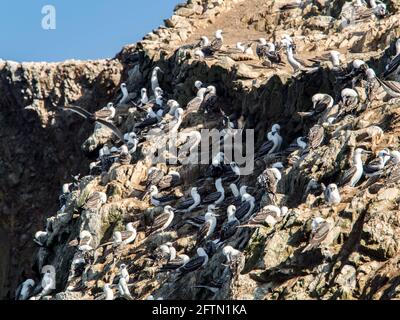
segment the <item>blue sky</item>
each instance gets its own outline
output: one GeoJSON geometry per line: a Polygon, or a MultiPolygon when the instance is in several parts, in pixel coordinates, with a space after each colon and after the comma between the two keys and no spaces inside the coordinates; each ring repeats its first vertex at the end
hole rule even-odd
{"type": "Polygon", "coordinates": [[[170,17],[176,4],[184,2],[181,0],[44,0],[2,0],[0,14],[0,58],[17,61],[62,61],[68,59],[95,59],[113,57],[126,44],[133,43],[139,40],[146,34],[163,23],[163,19],[170,17]],[[56,30],[45,30],[41,27],[44,16],[41,9],[46,5],[53,5],[56,10],[56,30]]]}

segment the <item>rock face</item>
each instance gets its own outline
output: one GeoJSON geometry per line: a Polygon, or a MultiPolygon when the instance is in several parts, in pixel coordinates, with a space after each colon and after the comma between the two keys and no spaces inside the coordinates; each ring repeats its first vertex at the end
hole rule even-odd
{"type": "MultiPolygon", "coordinates": [[[[341,29],[340,12],[344,1],[317,1],[302,11],[277,12],[280,1],[194,0],[177,7],[172,17],[137,44],[127,46],[113,59],[105,61],[68,61],[60,64],[0,62],[0,172],[3,179],[0,187],[0,254],[0,298],[13,298],[15,289],[27,278],[39,279],[42,266],[53,265],[56,270],[56,289],[48,296],[52,299],[98,299],[105,283],[118,283],[118,268],[123,262],[128,266],[131,295],[138,300],[151,295],[173,299],[398,299],[399,209],[400,192],[397,184],[387,185],[381,180],[371,184],[363,178],[356,188],[341,188],[341,203],[333,206],[325,204],[321,192],[309,189],[313,183],[338,183],[341,174],[349,167],[354,149],[360,147],[375,152],[383,148],[398,150],[398,104],[376,100],[368,105],[362,86],[355,88],[361,97],[359,110],[327,127],[325,141],[293,164],[287,163],[287,153],[279,153],[256,162],[254,173],[241,178],[241,183],[254,187],[258,174],[278,160],[285,163],[278,189],[277,205],[290,207],[289,212],[275,223],[253,230],[242,228],[226,243],[243,252],[243,270],[239,273],[221,266],[226,261],[220,249],[211,256],[206,268],[179,278],[173,274],[159,273],[153,252],[161,244],[172,241],[179,254],[194,256],[197,230],[182,224],[182,215],[176,214],[172,227],[162,234],[147,235],[144,227],[163,209],[150,206],[148,196],[143,197],[150,164],[143,151],[157,144],[156,140],[144,142],[128,165],[115,164],[100,175],[88,176],[88,164],[96,158],[99,149],[105,144],[113,145],[113,137],[102,132],[92,133],[93,127],[74,116],[59,112],[56,107],[75,103],[93,112],[118,99],[120,82],[126,82],[132,99],[139,95],[142,87],[150,88],[151,70],[158,65],[164,72],[159,79],[164,92],[183,106],[195,95],[194,80],[215,85],[226,113],[242,121],[245,128],[254,129],[257,148],[261,145],[272,124],[279,122],[286,149],[298,136],[307,136],[314,122],[299,116],[298,112],[309,111],[312,106],[311,97],[318,92],[328,93],[339,103],[341,86],[335,81],[336,72],[329,63],[323,63],[317,72],[293,76],[289,64],[275,69],[264,67],[259,61],[228,51],[213,59],[195,60],[185,45],[195,43],[201,35],[212,36],[216,29],[226,30],[225,47],[233,47],[235,43],[261,37],[278,41],[284,33],[291,35],[296,43],[296,52],[301,57],[316,57],[333,49],[344,53],[346,67],[354,59],[363,59],[380,74],[393,52],[395,40],[400,36],[398,2],[389,0],[390,16],[377,20],[370,19],[341,29]],[[81,256],[73,244],[82,230],[89,230],[98,249],[86,256],[83,270],[77,271],[73,261],[81,256]],[[329,221],[329,232],[322,244],[311,250],[305,250],[310,236],[312,219],[319,216],[329,221]],[[114,231],[124,230],[126,222],[134,222],[139,233],[134,243],[115,249],[109,243],[114,231]],[[69,195],[64,209],[60,210],[58,200],[60,187],[77,173],[81,175],[77,189],[69,195]],[[108,201],[96,210],[82,208],[93,192],[105,192],[108,201]],[[38,249],[32,241],[35,232],[48,224],[52,231],[44,246],[38,249]],[[223,278],[225,283],[216,294],[196,286],[223,278]],[[372,125],[381,127],[385,134],[378,139],[365,134],[372,125]]],[[[184,183],[167,193],[189,196],[190,188],[203,174],[207,166],[185,165],[176,167],[184,183]]],[[[186,114],[182,126],[185,131],[216,127],[221,120],[215,114],[186,114]]],[[[137,121],[137,112],[120,114],[116,122],[123,132],[130,132],[137,121]]],[[[264,190],[256,189],[257,211],[265,204],[264,190]]],[[[200,185],[205,193],[214,191],[213,183],[200,185]]],[[[203,215],[206,207],[183,217],[203,215]]]]}

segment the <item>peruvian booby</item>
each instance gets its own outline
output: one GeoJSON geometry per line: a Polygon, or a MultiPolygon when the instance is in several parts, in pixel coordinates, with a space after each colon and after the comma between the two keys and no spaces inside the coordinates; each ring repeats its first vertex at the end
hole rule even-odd
{"type": "Polygon", "coordinates": [[[326,203],[329,204],[339,204],[341,201],[341,197],[338,188],[336,184],[332,183],[333,184],[329,184],[326,188],[322,183],[322,188],[324,192],[324,198],[326,203]]]}
{"type": "Polygon", "coordinates": [[[151,204],[155,206],[161,206],[175,201],[179,198],[174,195],[175,194],[165,195],[159,195],[159,192],[157,186],[154,186],[154,185],[150,187],[151,204]]]}
{"type": "Polygon", "coordinates": [[[164,209],[163,213],[155,217],[153,222],[149,231],[149,234],[152,234],[156,232],[162,232],[170,226],[174,218],[174,211],[172,207],[168,205],[164,207],[164,209]]]}
{"type": "Polygon", "coordinates": [[[159,72],[163,73],[163,72],[160,67],[159,68],[158,66],[153,69],[151,77],[151,86],[152,90],[155,94],[156,90],[156,88],[159,88],[158,73],[159,72]]]}
{"type": "Polygon", "coordinates": [[[223,30],[217,30],[215,33],[215,38],[211,43],[209,46],[202,47],[200,50],[202,51],[205,56],[210,56],[221,50],[223,43],[224,39],[223,38],[223,30]]]}
{"type": "Polygon", "coordinates": [[[378,153],[378,157],[369,162],[368,164],[364,165],[363,170],[365,176],[369,177],[377,175],[379,175],[384,168],[387,162],[390,160],[391,156],[390,151],[386,150],[380,150],[378,153]]]}
{"type": "Polygon", "coordinates": [[[95,191],[88,196],[82,208],[85,210],[99,210],[103,204],[105,204],[107,201],[107,195],[103,192],[99,192],[95,191]]]}
{"type": "Polygon", "coordinates": [[[132,296],[129,290],[126,279],[122,277],[120,277],[118,285],[118,291],[119,289],[120,296],[128,300],[133,300],[132,296]]]}
{"type": "Polygon", "coordinates": [[[32,296],[35,286],[35,281],[32,279],[27,279],[20,285],[16,291],[15,298],[16,296],[16,300],[27,300],[32,296]]]}
{"type": "Polygon", "coordinates": [[[174,259],[163,265],[159,270],[159,272],[165,272],[174,271],[182,267],[187,263],[191,260],[190,259],[187,255],[182,254],[180,255],[179,255],[174,259]]]}
{"type": "Polygon", "coordinates": [[[196,97],[189,101],[186,107],[187,112],[197,112],[200,108],[204,100],[205,95],[207,91],[207,88],[200,88],[197,93],[196,97]]]}
{"type": "Polygon", "coordinates": [[[122,97],[118,103],[118,105],[122,105],[122,104],[126,103],[129,97],[129,93],[127,89],[127,85],[124,83],[123,82],[120,86],[121,91],[122,93],[122,97]]]}
{"type": "Polygon", "coordinates": [[[79,250],[84,252],[91,251],[94,249],[93,241],[93,237],[91,233],[89,231],[85,230],[84,230],[80,232],[79,239],[79,244],[78,248],[79,250]]]}
{"type": "Polygon", "coordinates": [[[398,39],[397,40],[395,45],[396,51],[396,52],[394,56],[388,64],[386,65],[384,73],[382,74],[382,78],[386,79],[387,78],[393,74],[399,73],[400,61],[400,38],[398,39]]]}
{"type": "Polygon", "coordinates": [[[324,127],[318,124],[315,124],[310,130],[308,136],[308,147],[312,149],[315,149],[320,146],[323,142],[325,134],[324,127]]]}
{"type": "Polygon", "coordinates": [[[213,193],[209,194],[202,199],[201,202],[203,204],[209,204],[213,203],[216,205],[220,204],[225,198],[225,191],[223,186],[222,185],[222,180],[223,179],[219,178],[215,181],[215,187],[217,191],[213,193]]]}
{"type": "Polygon", "coordinates": [[[124,231],[115,231],[113,234],[113,240],[114,246],[125,245],[132,243],[136,239],[137,233],[137,231],[132,222],[131,222],[126,225],[126,230],[124,231]]]}
{"type": "Polygon", "coordinates": [[[196,240],[196,246],[200,245],[210,237],[214,232],[217,225],[216,215],[215,213],[211,211],[212,212],[207,212],[205,215],[205,221],[203,225],[200,228],[197,235],[196,240]]]}
{"type": "Polygon", "coordinates": [[[354,187],[358,182],[362,176],[363,172],[363,165],[361,157],[363,153],[370,153],[360,148],[357,148],[354,153],[354,162],[352,167],[346,171],[345,172],[342,177],[340,182],[340,186],[341,186],[350,185],[348,186],[354,187]]]}
{"type": "Polygon", "coordinates": [[[240,224],[239,220],[236,217],[236,208],[234,205],[230,205],[227,209],[227,220],[222,226],[220,231],[219,240],[218,242],[223,242],[228,239],[232,237],[236,232],[237,228],[240,224]]]}
{"type": "Polygon", "coordinates": [[[200,247],[201,248],[197,248],[197,256],[196,256],[192,258],[185,264],[177,269],[181,276],[195,271],[203,267],[207,264],[209,259],[208,255],[204,249],[200,247]]]}
{"type": "Polygon", "coordinates": [[[180,211],[186,212],[190,212],[199,206],[201,202],[201,197],[197,190],[197,187],[193,187],[191,190],[191,198],[183,200],[177,206],[177,210],[180,211]]]}
{"type": "Polygon", "coordinates": [[[103,287],[103,291],[104,295],[105,295],[104,300],[114,300],[114,293],[112,289],[110,284],[106,283],[103,287]]]}
{"type": "Polygon", "coordinates": [[[312,229],[308,245],[304,248],[303,252],[310,250],[317,247],[321,242],[325,240],[329,233],[331,229],[331,224],[323,218],[318,217],[313,219],[312,224],[312,229]]]}
{"type": "Polygon", "coordinates": [[[158,184],[159,190],[163,190],[171,188],[178,186],[181,182],[181,177],[178,171],[170,170],[168,174],[163,177],[158,184]]]}
{"type": "Polygon", "coordinates": [[[154,256],[156,261],[164,261],[169,262],[167,261],[175,260],[176,256],[176,250],[173,245],[172,242],[167,242],[167,243],[160,245],[154,252],[154,256]]]}
{"type": "Polygon", "coordinates": [[[126,264],[121,264],[119,270],[119,275],[122,279],[123,277],[128,284],[129,282],[130,276],[128,271],[127,268],[126,264]]]}
{"type": "Polygon", "coordinates": [[[70,106],[68,107],[60,107],[62,110],[67,111],[71,111],[79,115],[85,119],[92,123],[96,123],[97,122],[111,130],[122,142],[124,141],[122,133],[120,131],[115,125],[108,121],[102,118],[100,118],[95,114],[93,114],[82,108],[78,106],[70,106]]]}

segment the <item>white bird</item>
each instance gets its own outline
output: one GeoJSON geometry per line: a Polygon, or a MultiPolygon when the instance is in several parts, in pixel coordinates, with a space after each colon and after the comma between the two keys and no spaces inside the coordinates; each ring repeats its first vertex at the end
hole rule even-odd
{"type": "Polygon", "coordinates": [[[158,73],[159,72],[163,73],[163,72],[159,67],[155,67],[152,72],[151,79],[151,87],[154,93],[156,93],[156,88],[159,88],[158,73]]]}
{"type": "Polygon", "coordinates": [[[35,287],[35,281],[31,279],[27,279],[21,284],[19,290],[17,290],[16,297],[17,300],[27,300],[32,295],[34,287],[35,287]]]}
{"type": "Polygon", "coordinates": [[[324,193],[324,197],[327,204],[339,204],[341,201],[341,197],[338,188],[336,184],[330,184],[325,188],[324,193]]]}
{"type": "Polygon", "coordinates": [[[104,284],[103,291],[105,295],[104,301],[105,300],[114,300],[114,294],[112,289],[110,285],[111,284],[104,284]]]}
{"type": "Polygon", "coordinates": [[[223,225],[221,228],[220,234],[218,242],[222,242],[230,238],[236,233],[237,229],[237,228],[240,224],[239,220],[236,217],[236,208],[234,205],[230,205],[227,209],[227,220],[223,225]]]}
{"type": "Polygon", "coordinates": [[[83,230],[82,232],[81,230],[79,237],[80,239],[78,248],[79,250],[84,252],[93,250],[93,238],[92,234],[88,231],[87,230],[83,230]]]}
{"type": "Polygon", "coordinates": [[[120,277],[124,278],[127,283],[129,282],[129,280],[130,276],[128,271],[127,268],[126,264],[121,264],[120,267],[119,272],[120,270],[120,277]]]}
{"type": "Polygon", "coordinates": [[[223,248],[222,252],[226,259],[226,261],[228,264],[231,263],[233,259],[241,254],[242,253],[238,250],[233,248],[232,246],[228,245],[223,248]]]}
{"type": "Polygon", "coordinates": [[[120,277],[118,285],[118,289],[120,293],[121,296],[129,300],[131,300],[133,299],[129,290],[126,279],[122,277],[120,277]]]}
{"type": "Polygon", "coordinates": [[[48,238],[48,233],[44,231],[39,231],[35,233],[34,239],[33,239],[35,243],[36,243],[40,246],[44,246],[48,238]]]}
{"type": "Polygon", "coordinates": [[[125,83],[122,83],[120,87],[122,92],[122,96],[123,95],[118,104],[120,105],[125,103],[127,100],[129,96],[129,91],[128,93],[127,87],[125,83]]]}

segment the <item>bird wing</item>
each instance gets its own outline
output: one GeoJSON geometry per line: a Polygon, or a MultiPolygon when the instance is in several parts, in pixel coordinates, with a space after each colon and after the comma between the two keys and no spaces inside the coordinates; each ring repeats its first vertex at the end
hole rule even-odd
{"type": "Polygon", "coordinates": [[[319,125],[314,125],[310,130],[308,137],[309,144],[311,148],[317,148],[322,142],[324,138],[324,129],[323,127],[319,125]]]}
{"type": "Polygon", "coordinates": [[[309,242],[309,243],[312,249],[313,248],[320,244],[327,236],[330,230],[330,223],[326,221],[324,221],[317,229],[315,233],[312,236],[309,242]]]}
{"type": "Polygon", "coordinates": [[[94,116],[91,113],[84,109],[78,106],[71,106],[67,107],[59,107],[65,111],[71,111],[81,116],[86,119],[90,119],[94,116]]]}
{"type": "Polygon", "coordinates": [[[100,200],[100,194],[97,192],[95,192],[88,196],[88,197],[85,202],[84,206],[82,207],[85,209],[92,209],[96,208],[100,200]]]}
{"type": "Polygon", "coordinates": [[[331,97],[329,95],[325,95],[324,98],[318,101],[315,106],[315,112],[318,113],[324,112],[331,102],[331,97]]]}
{"type": "Polygon", "coordinates": [[[160,190],[166,189],[172,187],[173,185],[174,180],[174,176],[170,175],[165,175],[161,180],[158,185],[160,190]]]}
{"type": "Polygon", "coordinates": [[[399,54],[389,63],[385,71],[382,75],[383,78],[385,78],[395,71],[397,70],[397,69],[400,65],[400,54],[399,54]]]}
{"type": "Polygon", "coordinates": [[[171,202],[177,200],[177,197],[174,195],[164,195],[159,197],[155,197],[153,198],[161,203],[166,203],[171,202]]]}
{"type": "Polygon", "coordinates": [[[170,216],[170,214],[168,213],[163,213],[159,215],[154,219],[151,230],[157,230],[163,227],[168,220],[170,216]]]}
{"type": "Polygon", "coordinates": [[[276,219],[278,219],[278,217],[275,211],[270,210],[266,209],[268,210],[262,210],[251,219],[248,224],[251,225],[257,225],[264,224],[266,219],[268,216],[272,216],[276,219]]]}
{"type": "Polygon", "coordinates": [[[400,94],[400,83],[396,81],[392,81],[384,80],[386,81],[382,81],[389,89],[400,94]]]}
{"type": "Polygon", "coordinates": [[[132,236],[134,232],[130,231],[121,231],[120,234],[121,232],[121,236],[122,240],[125,240],[132,236]]]}
{"type": "Polygon", "coordinates": [[[177,210],[181,210],[186,209],[193,205],[194,203],[194,199],[190,198],[186,199],[185,199],[176,206],[177,210]]]}
{"type": "Polygon", "coordinates": [[[183,266],[179,268],[179,271],[184,274],[187,273],[194,271],[198,269],[203,265],[204,261],[205,258],[201,256],[196,256],[198,257],[193,258],[187,263],[183,266]]]}
{"type": "Polygon", "coordinates": [[[247,200],[246,202],[242,203],[237,210],[236,209],[235,215],[238,220],[240,220],[247,214],[250,209],[250,204],[247,200]]]}
{"type": "Polygon", "coordinates": [[[220,239],[223,240],[225,240],[233,236],[236,232],[239,225],[240,224],[238,220],[234,220],[224,224],[221,229],[220,235],[220,239]]]}
{"type": "Polygon", "coordinates": [[[222,195],[221,192],[215,192],[213,193],[212,193],[203,198],[202,201],[203,204],[207,204],[212,203],[218,200],[221,196],[222,195]]]}
{"type": "Polygon", "coordinates": [[[211,225],[210,221],[206,221],[201,227],[197,235],[197,244],[199,244],[205,239],[206,239],[211,226],[211,225]]]}
{"type": "Polygon", "coordinates": [[[257,156],[260,157],[267,154],[272,148],[273,146],[273,142],[271,141],[267,141],[262,144],[257,153],[257,156]]]}
{"type": "Polygon", "coordinates": [[[342,177],[340,181],[340,185],[343,186],[347,184],[351,181],[351,179],[354,175],[356,171],[357,170],[355,166],[354,166],[347,170],[346,170],[342,177]]]}
{"type": "Polygon", "coordinates": [[[157,170],[153,170],[148,176],[147,181],[147,187],[149,187],[151,185],[155,185],[157,186],[163,178],[165,174],[164,173],[162,170],[156,169],[157,170]]]}
{"type": "Polygon", "coordinates": [[[121,142],[124,142],[123,134],[121,132],[117,127],[110,122],[107,121],[102,119],[97,119],[95,120],[104,126],[108,128],[119,138],[121,142]]]}
{"type": "Polygon", "coordinates": [[[202,103],[203,102],[201,98],[197,97],[196,97],[189,101],[186,107],[187,112],[193,112],[197,111],[200,107],[202,103]]]}

